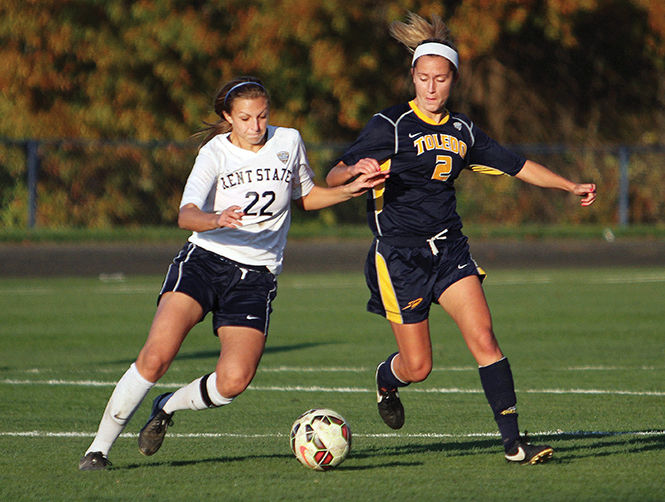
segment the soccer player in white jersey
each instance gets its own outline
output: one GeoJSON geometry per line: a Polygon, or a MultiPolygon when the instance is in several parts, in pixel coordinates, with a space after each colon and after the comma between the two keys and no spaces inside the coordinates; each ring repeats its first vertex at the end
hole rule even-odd
{"type": "Polygon", "coordinates": [[[146,341],[137,358],[117,383],[104,412],[96,436],[79,463],[79,470],[100,470],[109,467],[109,450],[148,392],[169,368],[188,332],[211,311],[214,332],[221,343],[220,355],[214,370],[174,392],[161,395],[154,399],[151,416],[139,434],[139,451],[145,455],[152,455],[160,448],[174,412],[187,409],[198,410],[226,405],[246,389],[253,378],[264,349],[272,303],[277,291],[276,275],[280,272],[290,219],[291,199],[305,210],[322,209],[362,194],[385,180],[386,174],[376,172],[359,177],[350,184],[333,188],[315,186],[302,140],[298,130],[268,125],[270,106],[268,93],[260,81],[252,77],[242,77],[223,86],[215,98],[215,111],[221,119],[209,127],[184,190],[178,218],[179,226],[194,232],[169,268],[159,296],[157,310],[146,341]]]}

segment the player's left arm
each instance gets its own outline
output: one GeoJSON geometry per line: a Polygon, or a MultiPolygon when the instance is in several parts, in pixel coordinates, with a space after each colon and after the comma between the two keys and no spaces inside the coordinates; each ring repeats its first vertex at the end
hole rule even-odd
{"type": "Polygon", "coordinates": [[[596,185],[593,183],[576,183],[565,178],[553,172],[544,166],[533,161],[527,160],[521,170],[514,176],[527,183],[544,188],[552,188],[566,191],[581,197],[581,206],[589,206],[594,202],[596,197],[596,185]]]}

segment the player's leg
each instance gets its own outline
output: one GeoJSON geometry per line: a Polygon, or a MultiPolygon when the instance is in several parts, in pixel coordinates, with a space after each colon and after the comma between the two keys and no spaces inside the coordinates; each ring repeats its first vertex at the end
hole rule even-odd
{"type": "Polygon", "coordinates": [[[225,326],[218,329],[218,333],[221,349],[215,372],[203,376],[173,392],[160,395],[154,401],[151,415],[146,424],[140,431],[138,442],[140,452],[145,455],[152,455],[158,451],[162,444],[168,427],[171,423],[171,418],[176,411],[189,409],[195,411],[224,406],[231,403],[235,397],[244,391],[254,377],[265,346],[265,336],[263,332],[255,328],[243,326],[225,326]]]}
{"type": "Polygon", "coordinates": [[[470,275],[455,282],[451,285],[440,295],[438,302],[452,318],[458,326],[471,353],[481,367],[491,365],[504,357],[492,329],[492,323],[490,311],[478,276],[470,275]]]}
{"type": "Polygon", "coordinates": [[[399,352],[393,354],[379,364],[376,371],[377,403],[379,414],[386,424],[393,429],[400,429],[404,423],[404,411],[397,389],[410,383],[424,380],[431,370],[432,361],[428,319],[429,309],[431,302],[431,282],[433,278],[430,265],[432,258],[430,249],[398,248],[376,240],[368,254],[365,270],[366,281],[370,291],[368,310],[388,318],[398,346],[399,352]]]}
{"type": "Polygon", "coordinates": [[[259,330],[251,327],[241,326],[223,326],[218,329],[218,334],[221,347],[218,361],[214,372],[197,379],[173,393],[168,400],[164,400],[163,410],[169,414],[179,410],[199,410],[228,404],[238,395],[244,391],[254,377],[265,346],[265,335],[259,330]]]}
{"type": "Polygon", "coordinates": [[[266,269],[247,266],[227,260],[216,259],[208,263],[224,281],[217,279],[211,282],[215,288],[216,306],[213,312],[213,329],[221,344],[220,355],[215,372],[200,377],[175,392],[161,395],[154,400],[151,416],[139,434],[139,451],[146,455],[152,455],[160,448],[174,412],[180,410],[199,410],[227,405],[248,386],[254,376],[264,348],[271,310],[271,304],[276,295],[277,287],[275,276],[266,269]]]}
{"type": "Polygon", "coordinates": [[[377,403],[379,413],[384,422],[393,429],[398,429],[402,427],[405,419],[403,406],[400,399],[398,389],[411,383],[423,381],[429,375],[432,365],[432,355],[428,319],[420,322],[410,324],[390,323],[398,346],[398,351],[379,364],[376,371],[377,403]]]}
{"type": "Polygon", "coordinates": [[[166,292],[160,299],[159,305],[147,339],[137,358],[136,365],[140,373],[148,380],[155,382],[165,374],[180,348],[189,331],[200,321],[203,314],[203,310],[199,302],[187,294],[176,292],[166,292]]]}
{"type": "Polygon", "coordinates": [[[493,331],[490,311],[478,276],[470,275],[459,280],[447,288],[438,299],[440,304],[457,324],[469,349],[479,365],[479,373],[484,392],[492,410],[501,435],[507,459],[521,462],[536,463],[549,459],[553,450],[548,446],[537,447],[529,444],[520,437],[513,377],[509,363],[501,351],[493,331]]]}
{"type": "Polygon", "coordinates": [[[202,314],[202,310],[199,304],[189,296],[179,293],[166,293],[161,298],[146,342],[137,359],[119,380],[108,402],[95,437],[79,464],[80,470],[93,470],[102,469],[109,465],[108,454],[113,444],[153,385],[164,373],[177,353],[179,348],[190,329],[198,322],[202,314]]]}
{"type": "Polygon", "coordinates": [[[391,321],[391,326],[398,347],[398,351],[392,360],[391,368],[394,376],[404,383],[420,382],[425,380],[431,372],[432,366],[432,351],[428,319],[420,322],[411,324],[398,324],[391,321]]]}

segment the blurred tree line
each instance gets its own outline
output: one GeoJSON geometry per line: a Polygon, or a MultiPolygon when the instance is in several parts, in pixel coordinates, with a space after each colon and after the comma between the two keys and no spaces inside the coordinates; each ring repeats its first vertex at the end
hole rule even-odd
{"type": "MultiPolygon", "coordinates": [[[[104,156],[105,147],[51,143],[40,176],[40,224],[104,225],[137,222],[159,202],[157,222],[174,221],[181,190],[195,153],[196,143],[187,143],[205,120],[214,120],[211,102],[217,88],[230,79],[247,73],[264,79],[273,100],[271,123],[299,128],[307,144],[319,145],[311,154],[321,176],[340,145],[350,142],[374,112],[412,97],[409,52],[388,35],[388,24],[412,11],[426,17],[437,13],[447,21],[461,54],[461,78],[451,98],[450,109],[465,113],[497,140],[510,144],[556,143],[591,146],[612,144],[649,145],[665,142],[665,0],[468,0],[462,1],[362,0],[2,0],[0,12],[0,138],[37,139],[133,140],[141,144],[104,156]],[[171,166],[164,151],[144,156],[144,145],[156,141],[176,141],[178,167],[171,166]]],[[[22,155],[13,148],[0,145],[0,217],[6,226],[21,225],[26,198],[22,155]]]]}

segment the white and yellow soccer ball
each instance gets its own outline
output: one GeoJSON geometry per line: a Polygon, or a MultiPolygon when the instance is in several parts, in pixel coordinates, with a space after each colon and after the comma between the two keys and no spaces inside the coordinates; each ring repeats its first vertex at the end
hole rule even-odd
{"type": "Polygon", "coordinates": [[[351,430],[345,419],[335,411],[328,409],[311,409],[299,416],[293,424],[290,434],[290,440],[291,448],[296,458],[305,466],[315,470],[329,470],[339,465],[347,456],[351,447],[351,430]]]}

